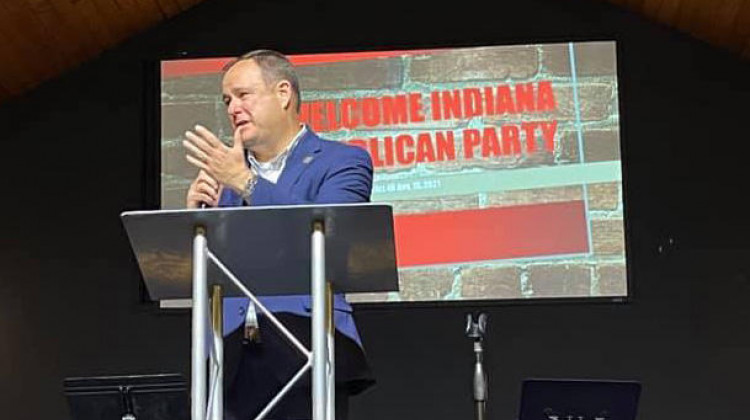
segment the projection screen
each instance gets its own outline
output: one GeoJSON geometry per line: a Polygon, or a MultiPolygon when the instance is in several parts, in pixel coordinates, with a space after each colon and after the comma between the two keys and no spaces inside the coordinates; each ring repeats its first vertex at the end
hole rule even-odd
{"type": "MultiPolygon", "coordinates": [[[[297,55],[289,56],[298,69],[303,99],[302,120],[321,137],[362,147],[371,154],[375,172],[372,200],[393,205],[401,292],[348,296],[351,302],[371,302],[626,297],[628,293],[615,42],[571,43],[297,55]]],[[[185,130],[201,123],[230,143],[232,133],[221,96],[222,67],[231,57],[162,61],[161,70],[161,208],[184,208],[185,191],[197,172],[187,163],[182,141],[185,130]]]]}

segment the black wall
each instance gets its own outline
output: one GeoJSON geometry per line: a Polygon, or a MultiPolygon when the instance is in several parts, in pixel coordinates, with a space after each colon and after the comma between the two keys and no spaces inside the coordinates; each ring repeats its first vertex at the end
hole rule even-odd
{"type": "Polygon", "coordinates": [[[0,135],[2,139],[2,230],[0,250],[0,409],[3,418],[24,419],[69,418],[61,384],[65,376],[179,371],[187,374],[189,363],[189,313],[164,314],[139,301],[139,274],[118,217],[120,211],[147,207],[145,168],[148,152],[145,144],[155,60],[184,52],[190,55],[233,55],[258,47],[269,47],[289,53],[351,50],[612,39],[619,41],[620,92],[633,301],[628,304],[557,304],[359,308],[358,321],[380,383],[352,403],[353,419],[471,418],[471,342],[463,336],[465,312],[485,309],[490,315],[490,335],[487,342],[491,418],[512,419],[516,415],[521,379],[528,377],[576,377],[638,379],[644,383],[639,419],[743,418],[750,407],[746,383],[750,375],[750,310],[744,302],[750,298],[750,224],[745,211],[748,149],[747,114],[750,98],[749,65],[735,57],[599,1],[557,1],[426,3],[386,2],[265,2],[210,0],[70,73],[0,107],[0,135]]]}

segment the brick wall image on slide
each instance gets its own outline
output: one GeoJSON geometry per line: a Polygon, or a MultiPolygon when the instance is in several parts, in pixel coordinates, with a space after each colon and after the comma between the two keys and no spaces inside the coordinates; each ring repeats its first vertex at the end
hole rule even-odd
{"type": "MultiPolygon", "coordinates": [[[[303,94],[302,119],[322,137],[363,147],[371,154],[375,169],[372,201],[393,204],[401,289],[399,293],[352,295],[349,299],[355,302],[465,300],[627,296],[627,284],[615,42],[575,43],[423,50],[298,55],[289,57],[297,67],[303,94]]],[[[163,208],[182,208],[187,187],[196,173],[186,161],[181,141],[185,130],[200,122],[229,142],[232,135],[220,93],[221,69],[228,59],[169,60],[162,63],[162,136],[161,187],[163,208]]]]}

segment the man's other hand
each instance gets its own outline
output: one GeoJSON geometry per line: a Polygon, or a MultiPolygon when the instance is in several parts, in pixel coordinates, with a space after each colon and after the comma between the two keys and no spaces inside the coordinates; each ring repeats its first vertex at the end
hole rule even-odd
{"type": "Polygon", "coordinates": [[[202,202],[210,207],[216,207],[218,204],[221,188],[219,182],[202,170],[200,170],[198,175],[188,189],[186,202],[187,208],[199,208],[202,202]]]}

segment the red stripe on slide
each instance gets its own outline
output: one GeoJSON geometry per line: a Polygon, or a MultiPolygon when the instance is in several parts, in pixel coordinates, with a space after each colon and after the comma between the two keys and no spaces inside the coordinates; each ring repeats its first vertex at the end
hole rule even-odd
{"type": "Polygon", "coordinates": [[[424,49],[426,50],[405,50],[383,51],[362,52],[342,53],[317,54],[299,55],[295,55],[289,56],[290,61],[295,65],[301,66],[333,63],[340,62],[346,62],[393,57],[395,56],[414,55],[430,53],[437,50],[424,49]]]}
{"type": "MultiPolygon", "coordinates": [[[[427,50],[380,51],[370,52],[336,53],[293,55],[288,56],[291,62],[297,66],[302,66],[355,61],[383,58],[406,55],[414,55],[432,52],[437,50],[427,50]]],[[[161,70],[163,78],[217,73],[221,72],[222,68],[233,58],[227,57],[221,58],[192,59],[180,60],[171,60],[162,62],[161,70]]]]}
{"type": "Polygon", "coordinates": [[[198,59],[176,60],[163,61],[161,64],[161,74],[163,78],[220,73],[222,69],[232,58],[209,58],[207,59],[198,59]]]}
{"type": "Polygon", "coordinates": [[[398,265],[402,267],[424,265],[556,255],[588,252],[588,234],[583,200],[566,202],[435,213],[396,216],[394,223],[398,265]]]}

